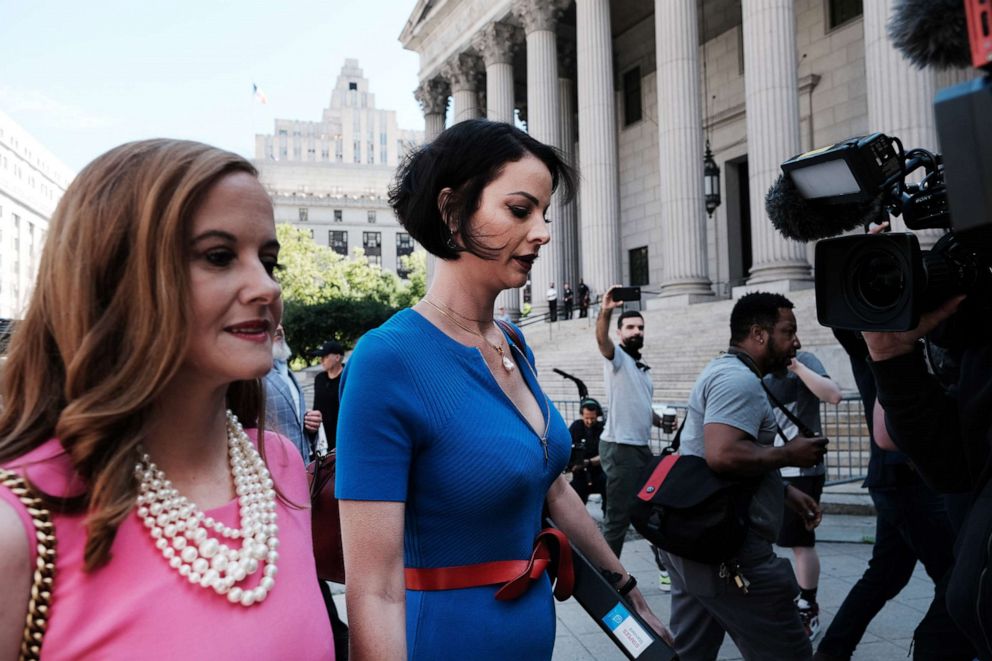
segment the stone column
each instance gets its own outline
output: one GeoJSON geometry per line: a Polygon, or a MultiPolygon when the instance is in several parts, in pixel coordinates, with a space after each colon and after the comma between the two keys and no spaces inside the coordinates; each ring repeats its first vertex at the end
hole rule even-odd
{"type": "Polygon", "coordinates": [[[451,88],[454,105],[454,112],[453,123],[480,117],[477,89],[477,79],[479,67],[478,58],[469,53],[461,53],[448,61],[442,68],[442,75],[448,82],[451,88]]]}
{"type": "Polygon", "coordinates": [[[579,143],[581,149],[582,183],[580,190],[580,210],[582,257],[582,276],[595,295],[599,295],[611,285],[621,282],[619,193],[618,182],[617,130],[614,85],[612,41],[609,0],[576,0],[577,31],[579,143]]]}
{"type": "MultiPolygon", "coordinates": [[[[520,19],[526,34],[528,133],[540,142],[558,148],[561,138],[559,120],[560,106],[559,102],[557,44],[555,24],[563,8],[560,0],[516,0],[513,4],[513,11],[520,19]]],[[[555,235],[559,222],[558,203],[553,199],[547,214],[551,224],[552,241],[543,248],[531,274],[532,303],[535,313],[542,314],[547,311],[547,302],[544,295],[552,281],[559,290],[563,290],[560,275],[561,267],[562,244],[555,235]]]]}
{"type": "Polygon", "coordinates": [[[473,41],[473,46],[480,54],[485,65],[486,79],[486,117],[492,121],[513,123],[514,95],[514,83],[512,62],[517,38],[517,30],[514,26],[497,22],[488,25],[477,34],[473,41]]]}
{"type": "MultiPolygon", "coordinates": [[[[863,19],[868,112],[868,132],[881,132],[900,139],[905,149],[920,147],[936,153],[938,146],[933,110],[933,102],[937,87],[937,75],[933,69],[918,70],[894,48],[886,32],[886,25],[892,13],[893,0],[877,0],[865,3],[863,19]]],[[[930,244],[943,232],[925,230],[920,233],[923,244],[930,244]]],[[[902,217],[890,219],[893,231],[907,231],[902,217]]]]}
{"type": "MultiPolygon", "coordinates": [[[[414,92],[415,97],[420,104],[425,116],[425,142],[432,142],[445,128],[445,117],[449,100],[450,90],[447,82],[440,78],[434,78],[429,80],[422,81],[420,85],[414,92]]],[[[433,281],[437,258],[428,252],[426,262],[426,283],[428,288],[433,281]]]]}
{"type": "MultiPolygon", "coordinates": [[[[560,63],[558,84],[559,90],[559,126],[560,130],[559,147],[566,162],[572,166],[576,166],[575,142],[576,138],[575,105],[575,55],[574,46],[559,44],[560,63]]],[[[559,278],[562,284],[569,282],[575,292],[580,276],[579,268],[578,217],[575,199],[569,202],[560,204],[558,211],[558,231],[552,237],[561,244],[561,265],[559,278]]]]}
{"type": "Polygon", "coordinates": [[[445,129],[445,117],[447,110],[450,93],[449,86],[443,79],[436,78],[423,81],[413,93],[423,110],[425,119],[425,141],[430,142],[445,129]]]}
{"type": "Polygon", "coordinates": [[[765,210],[765,195],[779,175],[781,162],[801,151],[798,99],[798,78],[794,0],[743,0],[743,25],[747,137],[753,261],[748,285],[776,282],[775,289],[787,291],[794,288],[806,288],[811,277],[810,267],[806,259],[806,245],[785,239],[772,226],[765,210]]]}
{"type": "Polygon", "coordinates": [[[703,137],[700,97],[699,41],[696,3],[654,0],[657,74],[658,140],[660,187],[662,282],[662,296],[691,295],[713,295],[707,271],[706,221],[703,179],[703,137]],[[679,154],[680,161],[672,161],[671,154],[679,154]]]}
{"type": "MultiPolygon", "coordinates": [[[[486,76],[486,87],[485,94],[486,116],[489,120],[514,124],[514,98],[513,53],[519,37],[517,28],[508,24],[496,22],[488,25],[473,39],[473,46],[480,55],[485,66],[486,76]]],[[[504,291],[496,298],[496,308],[504,307],[515,320],[520,316],[520,289],[509,289],[504,291]]]]}

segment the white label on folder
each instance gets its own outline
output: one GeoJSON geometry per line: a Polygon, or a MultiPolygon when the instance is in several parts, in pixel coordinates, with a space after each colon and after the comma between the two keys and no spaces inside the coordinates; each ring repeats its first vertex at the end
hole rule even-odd
{"type": "Polygon", "coordinates": [[[652,643],[652,638],[632,616],[622,602],[618,602],[614,608],[603,617],[604,622],[614,635],[635,659],[652,643]]]}

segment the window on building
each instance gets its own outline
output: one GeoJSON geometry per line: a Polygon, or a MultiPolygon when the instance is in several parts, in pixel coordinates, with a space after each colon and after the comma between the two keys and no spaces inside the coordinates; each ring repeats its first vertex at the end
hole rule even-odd
{"type": "Polygon", "coordinates": [[[640,67],[634,67],[623,75],[624,119],[624,125],[626,126],[641,120],[642,116],[641,81],[641,74],[640,67]]]}
{"type": "Polygon", "coordinates": [[[396,236],[397,274],[401,279],[407,279],[410,273],[409,269],[404,266],[404,261],[402,258],[412,254],[414,249],[412,238],[407,232],[398,232],[396,236]]]}
{"type": "Polygon", "coordinates": [[[372,209],[367,211],[367,217],[368,223],[372,224],[376,223],[376,210],[372,209]]]}
{"type": "Polygon", "coordinates": [[[863,13],[863,0],[828,0],[828,29],[833,29],[842,25],[862,15],[863,13]]]}
{"type": "Polygon", "coordinates": [[[361,156],[360,141],[355,139],[353,147],[354,149],[353,161],[356,163],[361,163],[361,156]]]}
{"type": "Polygon", "coordinates": [[[357,82],[349,82],[348,87],[349,91],[357,91],[358,87],[357,82]]]}
{"type": "Polygon", "coordinates": [[[364,231],[363,234],[363,246],[364,252],[368,259],[370,265],[374,265],[381,266],[382,262],[381,257],[382,253],[381,246],[381,232],[364,231]]]}
{"type": "Polygon", "coordinates": [[[343,221],[343,211],[340,209],[335,209],[333,212],[333,216],[334,222],[339,223],[343,221]]]}
{"type": "Polygon", "coordinates": [[[308,222],[308,208],[304,207],[298,208],[298,216],[300,222],[308,222]]]}
{"type": "Polygon", "coordinates": [[[641,286],[649,284],[649,273],[648,250],[647,246],[643,246],[635,249],[629,250],[629,265],[630,275],[629,282],[631,286],[641,286]]]}
{"type": "Polygon", "coordinates": [[[348,256],[348,235],[346,231],[339,231],[331,230],[329,233],[329,244],[334,252],[344,256],[348,256]]]}

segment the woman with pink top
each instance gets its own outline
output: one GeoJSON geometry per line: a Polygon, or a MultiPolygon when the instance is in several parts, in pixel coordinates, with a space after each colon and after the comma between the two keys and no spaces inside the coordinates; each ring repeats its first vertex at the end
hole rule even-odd
{"type": "MultiPolygon", "coordinates": [[[[334,659],[332,634],[317,582],[311,541],[307,483],[300,454],[282,437],[264,431],[264,392],[259,381],[272,367],[271,336],[282,315],[281,289],[275,278],[279,250],[270,202],[251,164],[239,156],[191,141],[153,140],[125,144],[97,158],[70,184],[51,221],[32,300],[12,339],[0,382],[0,466],[24,478],[52,513],[56,542],[54,585],[41,659],[334,659]]],[[[12,491],[0,485],[0,569],[4,590],[0,621],[0,661],[18,658],[37,552],[31,515],[12,491]]]]}

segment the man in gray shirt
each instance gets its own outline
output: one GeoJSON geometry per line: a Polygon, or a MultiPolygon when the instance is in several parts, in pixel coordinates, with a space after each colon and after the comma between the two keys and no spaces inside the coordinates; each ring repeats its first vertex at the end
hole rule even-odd
{"type": "Polygon", "coordinates": [[[608,335],[613,309],[621,306],[623,302],[612,300],[612,287],[604,295],[596,325],[596,338],[600,352],[605,359],[604,376],[609,408],[600,442],[601,465],[606,477],[606,509],[604,519],[605,539],[615,554],[620,556],[630,519],[630,509],[637,491],[642,472],[652,456],[648,443],[652,425],[661,426],[661,419],[652,410],[653,387],[647,366],[641,360],[640,350],[643,346],[644,320],[638,311],[626,311],[621,314],[617,323],[619,343],[615,345],[608,335]]]}
{"type": "Polygon", "coordinates": [[[820,462],[826,451],[824,438],[798,438],[781,448],[773,445],[776,429],[774,417],[760,382],[761,375],[786,367],[799,349],[792,303],[782,295],[759,292],[742,297],[732,310],[730,350],[708,363],[692,389],[679,452],[704,458],[712,471],[730,478],[753,478],[757,483],[749,508],[750,525],[744,544],[736,553],[740,583],[718,565],[710,565],[664,552],[672,582],[672,628],[677,652],[684,659],[715,659],[727,631],[745,659],[810,659],[812,651],[794,602],[799,590],[789,562],[776,556],[771,545],[779,533],[784,501],[802,516],[810,529],[820,522],[820,510],[813,498],[782,482],[778,469],[784,466],[810,467],[820,462]]]}

